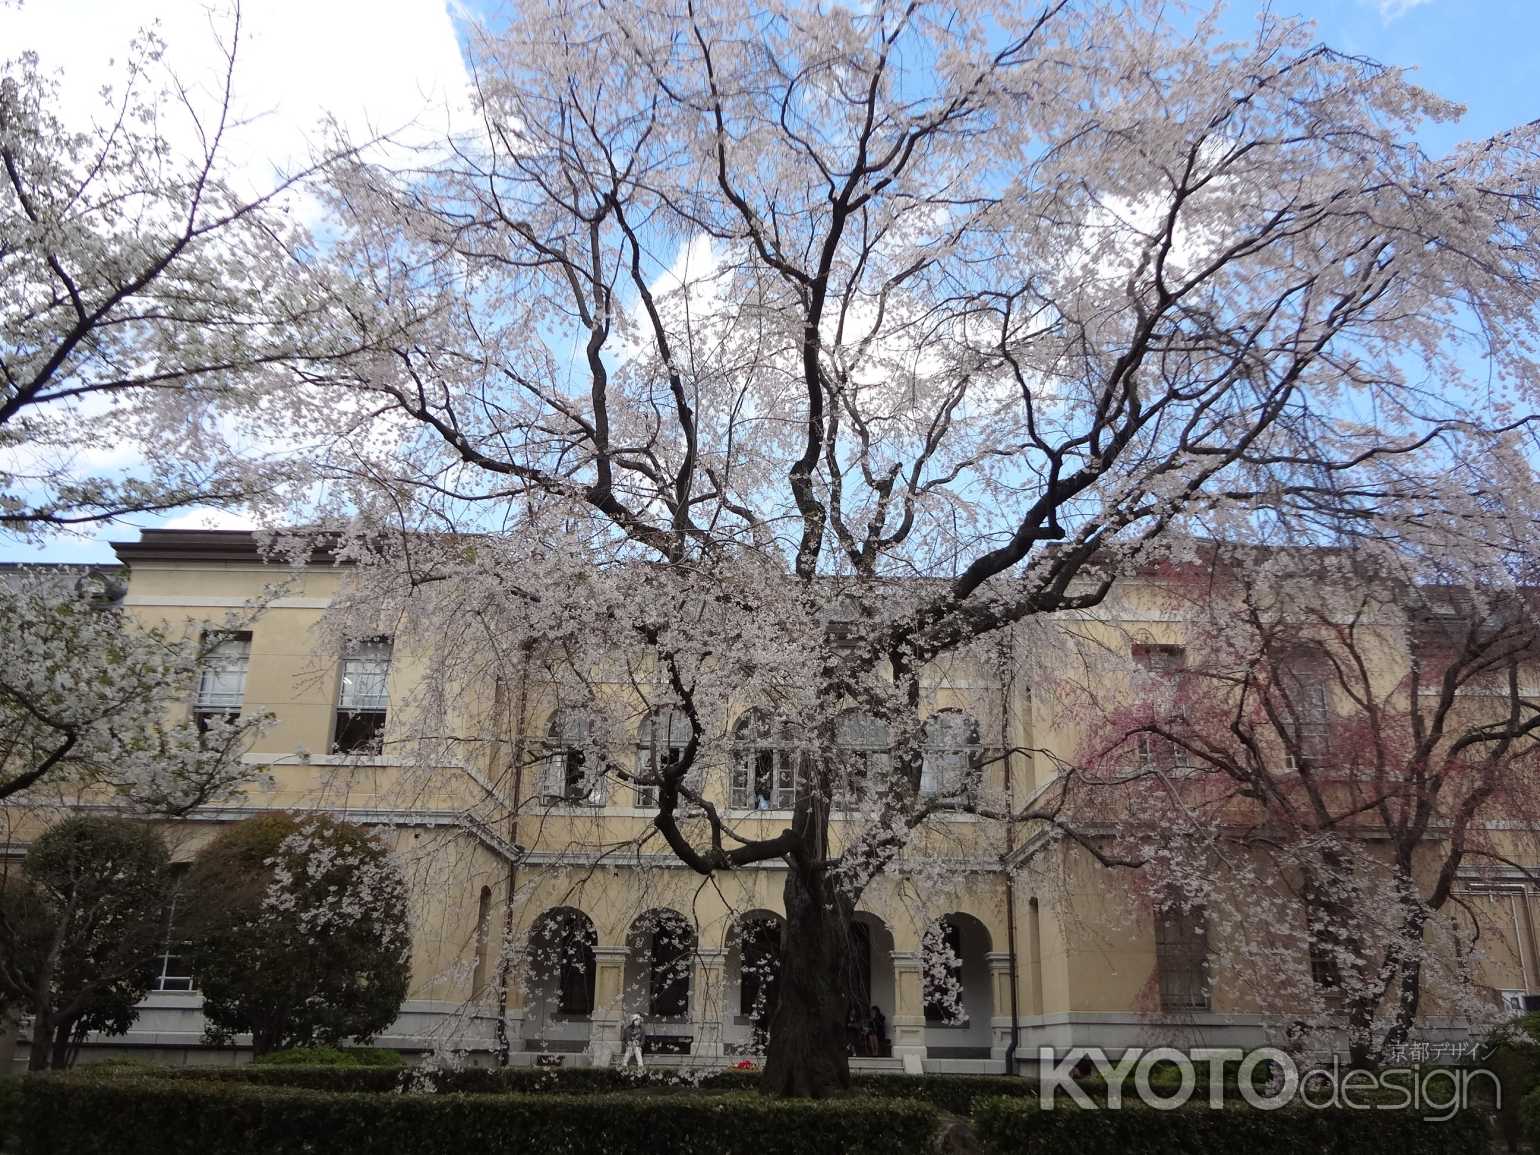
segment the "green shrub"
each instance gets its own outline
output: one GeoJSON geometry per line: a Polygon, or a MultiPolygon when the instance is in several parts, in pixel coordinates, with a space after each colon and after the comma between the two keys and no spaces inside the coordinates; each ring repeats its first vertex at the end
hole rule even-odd
{"type": "Polygon", "coordinates": [[[990,1155],[1044,1155],[1050,1152],[1072,1152],[1076,1155],[1293,1155],[1308,1152],[1312,1155],[1469,1155],[1487,1150],[1486,1130],[1480,1118],[1468,1110],[1445,1122],[1429,1122],[1408,1111],[1311,1110],[1299,1107],[1267,1112],[1235,1106],[1221,1110],[1193,1107],[1162,1111],[1126,1105],[1120,1110],[1082,1110],[1073,1106],[1056,1106],[1050,1110],[1008,1099],[986,1099],[977,1105],[973,1121],[978,1138],[990,1155]]]}
{"type": "Polygon", "coordinates": [[[404,1062],[399,1052],[385,1048],[365,1047],[343,1048],[317,1046],[291,1048],[272,1052],[255,1058],[253,1064],[267,1066],[371,1067],[400,1068],[404,1062]]]}
{"type": "MultiPolygon", "coordinates": [[[[1520,1098],[1512,1113],[1518,1123],[1518,1129],[1533,1147],[1540,1141],[1540,1088],[1536,1088],[1520,1098]]],[[[1517,1145],[1504,1129],[1505,1138],[1509,1139],[1510,1150],[1515,1149],[1517,1145]]],[[[1505,1097],[1504,1108],[1508,1105],[1505,1097]]]]}
{"type": "MultiPolygon", "coordinates": [[[[646,1089],[656,1092],[698,1089],[714,1092],[755,1092],[761,1079],[758,1072],[722,1070],[702,1074],[657,1068],[644,1073],[610,1068],[469,1068],[460,1070],[404,1071],[353,1068],[343,1065],[289,1065],[261,1061],[248,1067],[178,1069],[176,1077],[337,1091],[376,1092],[413,1088],[449,1093],[551,1093],[587,1095],[646,1089]]],[[[968,1115],[977,1099],[987,1096],[1029,1097],[1035,1094],[1035,1087],[1025,1079],[1004,1076],[871,1074],[853,1076],[851,1096],[905,1099],[926,1103],[953,1114],[968,1115]]]]}
{"type": "Polygon", "coordinates": [[[0,1077],[0,1150],[14,1150],[19,1128],[19,1117],[22,1105],[23,1081],[21,1077],[7,1074],[0,1077]]]}
{"type": "Polygon", "coordinates": [[[71,1075],[28,1079],[23,1098],[24,1155],[209,1155],[292,1155],[324,1149],[330,1155],[373,1155],[382,1150],[412,1151],[415,1155],[462,1155],[466,1152],[562,1151],[576,1155],[819,1155],[832,1150],[857,1155],[918,1155],[926,1150],[938,1118],[929,1104],[856,1098],[827,1101],[778,1101],[739,1093],[687,1096],[639,1094],[568,1095],[348,1094],[210,1080],[124,1076],[108,1079],[71,1075]]]}
{"type": "Polygon", "coordinates": [[[865,1096],[908,1099],[926,1102],[945,1112],[965,1116],[972,1114],[976,1103],[981,1099],[1004,1096],[1014,1100],[1029,1098],[1035,1102],[1036,1086],[1024,1078],[1007,1076],[929,1074],[920,1076],[897,1074],[871,1074],[853,1076],[852,1092],[865,1096]]]}
{"type": "Polygon", "coordinates": [[[1516,1150],[1521,1133],[1534,1134],[1521,1119],[1521,1102],[1526,1100],[1527,1093],[1540,1084],[1540,1013],[1521,1016],[1501,1025],[1487,1039],[1480,1065],[1496,1074],[1502,1089],[1501,1104],[1497,1111],[1497,1125],[1510,1151],[1516,1150]]]}

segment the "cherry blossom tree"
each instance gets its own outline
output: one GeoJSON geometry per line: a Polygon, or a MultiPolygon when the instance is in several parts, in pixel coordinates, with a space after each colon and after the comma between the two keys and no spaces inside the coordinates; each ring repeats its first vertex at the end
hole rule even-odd
{"type": "Polygon", "coordinates": [[[1164,5],[1049,2],[1040,5],[532,4],[474,39],[481,131],[393,169],[356,163],[333,170],[339,256],[375,297],[377,330],[411,334],[362,362],[340,397],[373,407],[374,420],[348,426],[325,467],[336,517],[372,535],[356,612],[389,617],[431,657],[426,719],[473,673],[508,689],[531,660],[564,705],[585,710],[572,767],[582,789],[635,788],[655,815],[646,834],[702,876],[784,861],[786,932],[764,1085],[771,1092],[823,1095],[847,1083],[845,966],[853,905],[921,833],[959,809],[1067,827],[1065,815],[979,791],[975,774],[925,789],[923,678],[940,661],[992,659],[1003,634],[1096,608],[1121,572],[1192,548],[1177,527],[1245,538],[1284,518],[1346,538],[1388,535],[1427,552],[1459,540],[1496,557],[1513,544],[1481,497],[1497,486],[1520,504],[1535,492],[1526,439],[1535,405],[1536,126],[1429,156],[1416,128],[1460,113],[1392,68],[1321,46],[1310,26],[1265,14],[1245,41],[1225,42],[1212,15],[1171,16],[1164,5]],[[789,825],[768,837],[746,832],[701,786],[734,749],[729,698],[766,708],[805,781],[789,825]],[[669,757],[642,764],[618,753],[623,719],[594,684],[618,678],[683,719],[669,757]]]}
{"type": "Polygon", "coordinates": [[[0,577],[0,797],[10,805],[55,805],[94,801],[121,804],[137,811],[179,815],[209,802],[226,798],[262,772],[243,761],[252,741],[272,720],[265,712],[195,715],[190,710],[200,678],[217,662],[220,646],[258,611],[260,602],[230,616],[221,629],[146,625],[132,621],[113,596],[112,577],[83,570],[13,571],[0,577]]]}
{"type": "MultiPolygon", "coordinates": [[[[1137,674],[1063,679],[1062,699],[1077,704],[1088,741],[1083,772],[1058,802],[1102,833],[1101,855],[1141,870],[1136,888],[1156,911],[1201,910],[1216,972],[1264,978],[1252,987],[1297,1045],[1344,1037],[1357,1064],[1377,1060],[1409,1038],[1431,993],[1442,1013],[1486,1022],[1500,1011],[1473,981],[1488,921],[1456,883],[1494,868],[1527,874],[1540,798],[1535,787],[1540,748],[1540,619],[1533,586],[1451,581],[1405,569],[1382,551],[1296,549],[1208,551],[1208,564],[1166,567],[1147,576],[1180,644],[1131,640],[1137,674]]],[[[1116,645],[1113,661],[1128,662],[1128,650],[1116,645]]]]}
{"type": "Polygon", "coordinates": [[[61,120],[59,84],[34,53],[0,61],[0,380],[0,533],[26,539],[139,513],[158,513],[189,505],[262,508],[305,476],[296,463],[304,448],[303,399],[291,389],[275,403],[274,387],[324,373],[334,357],[358,352],[365,340],[350,319],[347,285],[334,279],[299,221],[302,190],[331,157],[253,190],[239,173],[242,123],[232,111],[241,13],[236,4],[214,21],[226,65],[210,93],[201,81],[175,75],[161,62],[164,47],[152,31],[138,37],[88,125],[61,120]]]}

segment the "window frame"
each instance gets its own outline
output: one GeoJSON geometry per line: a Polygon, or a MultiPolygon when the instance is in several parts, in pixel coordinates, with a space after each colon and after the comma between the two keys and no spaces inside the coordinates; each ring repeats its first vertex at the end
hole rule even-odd
{"type": "Polygon", "coordinates": [[[1155,910],[1155,949],[1157,977],[1161,1012],[1175,1014],[1210,1010],[1212,1001],[1209,935],[1207,912],[1200,906],[1168,905],[1155,910]]]}
{"type": "Polygon", "coordinates": [[[539,795],[546,804],[587,809],[603,807],[607,800],[606,781],[602,764],[592,778],[586,767],[590,751],[597,748],[598,725],[592,711],[578,707],[560,707],[553,711],[546,727],[544,750],[539,763],[539,795]],[[573,790],[574,782],[579,784],[588,781],[587,791],[573,790]]]}
{"type": "Polygon", "coordinates": [[[238,719],[243,708],[250,666],[252,635],[251,630],[204,630],[202,638],[203,645],[192,711],[195,722],[200,732],[207,731],[210,721],[217,719],[232,722],[238,719]],[[210,690],[210,681],[222,676],[231,678],[237,689],[210,690]],[[239,653],[220,653],[233,645],[239,647],[239,653]]]}
{"type": "Polygon", "coordinates": [[[789,727],[762,709],[756,708],[743,713],[734,725],[729,784],[729,808],[753,813],[790,812],[806,788],[806,772],[804,750],[789,737],[789,727]],[[768,780],[765,794],[760,791],[761,776],[768,780]],[[767,758],[768,766],[760,765],[767,758]],[[757,804],[762,798],[766,805],[757,804]]]}
{"type": "Polygon", "coordinates": [[[948,708],[934,712],[923,724],[919,793],[926,797],[959,793],[966,795],[976,794],[982,784],[982,728],[978,719],[959,708],[948,708]],[[942,728],[954,722],[961,723],[958,732],[946,733],[942,728]],[[959,732],[963,738],[961,742],[954,741],[959,732]]]}
{"type": "Polygon", "coordinates": [[[394,659],[394,641],[388,634],[346,640],[339,661],[339,673],[330,752],[337,755],[377,755],[383,752],[385,729],[389,714],[389,680],[394,659]],[[379,688],[373,693],[355,693],[365,677],[379,688]],[[377,652],[371,656],[364,653],[365,647],[373,647],[377,652]],[[365,664],[376,666],[375,670],[365,671],[365,664]],[[383,647],[383,658],[377,651],[383,647]],[[350,679],[360,680],[350,684],[350,679]]]}

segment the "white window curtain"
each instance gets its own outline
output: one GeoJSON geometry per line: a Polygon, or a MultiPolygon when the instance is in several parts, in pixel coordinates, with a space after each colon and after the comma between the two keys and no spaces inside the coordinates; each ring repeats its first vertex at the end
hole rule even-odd
{"type": "MultiPolygon", "coordinates": [[[[237,711],[243,703],[250,653],[250,636],[246,634],[217,635],[218,639],[206,653],[200,669],[196,708],[200,711],[237,711]]],[[[213,642],[215,635],[211,635],[209,640],[213,642]]]]}
{"type": "Polygon", "coordinates": [[[338,703],[340,709],[356,712],[384,712],[388,707],[387,685],[392,653],[392,642],[386,638],[351,641],[344,651],[338,703]]]}
{"type": "Polygon", "coordinates": [[[975,784],[979,755],[979,725],[974,718],[958,710],[945,710],[931,717],[925,722],[920,789],[923,795],[957,794],[975,784]]]}

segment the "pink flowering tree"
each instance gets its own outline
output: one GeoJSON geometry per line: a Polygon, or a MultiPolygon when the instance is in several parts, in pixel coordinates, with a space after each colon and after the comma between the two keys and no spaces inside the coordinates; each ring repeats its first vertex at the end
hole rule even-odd
{"type": "Polygon", "coordinates": [[[1158,915],[1199,912],[1214,956],[1210,972],[1267,979],[1247,984],[1298,1045],[1345,1038],[1354,1062],[1367,1063],[1406,1042],[1432,997],[1438,1012],[1480,1024],[1499,1014],[1491,993],[1473,985],[1490,920],[1463,884],[1492,873],[1529,875],[1540,763],[1540,617],[1533,588],[1508,582],[1479,585],[1425,572],[1419,579],[1370,551],[1296,550],[1209,550],[1204,563],[1145,573],[1147,596],[1181,624],[1159,643],[1131,636],[1095,678],[1066,679],[1061,688],[1088,735],[1083,771],[1057,800],[1087,828],[1098,828],[1101,857],[1138,870],[1136,888],[1158,915]],[[1120,663],[1133,678],[1106,676],[1120,663]]]}

